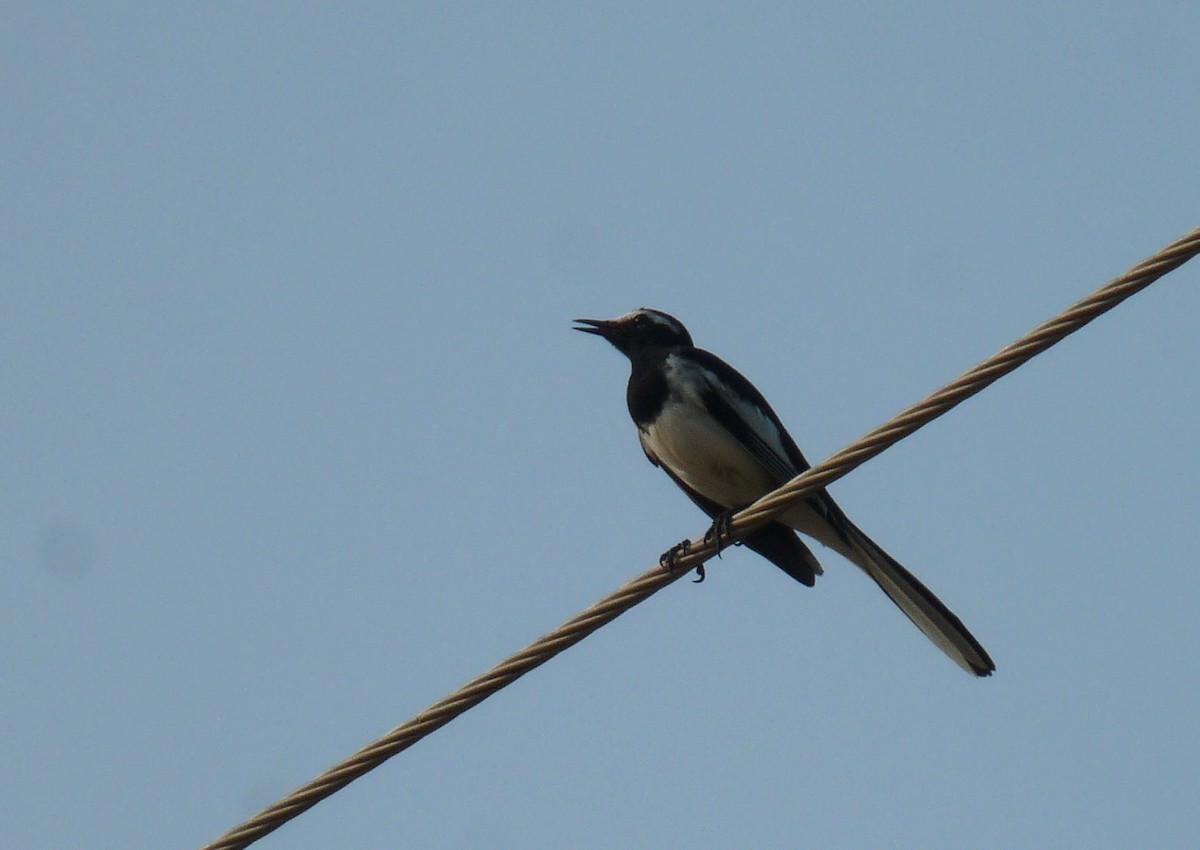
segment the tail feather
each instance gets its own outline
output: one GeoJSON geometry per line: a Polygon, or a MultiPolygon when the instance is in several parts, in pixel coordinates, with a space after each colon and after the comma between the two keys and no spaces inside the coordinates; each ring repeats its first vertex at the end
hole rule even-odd
{"type": "Polygon", "coordinates": [[[987,652],[956,615],[919,580],[849,520],[845,519],[844,529],[851,543],[843,553],[870,576],[901,611],[934,643],[966,671],[980,677],[990,676],[995,670],[995,665],[987,652]]]}

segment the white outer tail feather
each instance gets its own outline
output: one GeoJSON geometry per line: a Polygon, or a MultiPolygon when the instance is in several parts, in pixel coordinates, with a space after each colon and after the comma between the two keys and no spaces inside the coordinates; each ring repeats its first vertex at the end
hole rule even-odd
{"type": "Polygon", "coordinates": [[[833,547],[866,572],[908,618],[936,645],[967,672],[977,676],[989,676],[995,669],[994,663],[983,648],[962,623],[960,619],[914,576],[850,521],[846,519],[846,528],[852,544],[848,547],[839,539],[841,545],[833,547]]]}

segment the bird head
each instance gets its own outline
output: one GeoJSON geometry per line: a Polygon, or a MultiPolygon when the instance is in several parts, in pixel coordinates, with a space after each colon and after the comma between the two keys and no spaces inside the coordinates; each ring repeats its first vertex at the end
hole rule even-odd
{"type": "Polygon", "coordinates": [[[581,325],[576,330],[601,336],[627,356],[633,357],[637,352],[652,348],[692,347],[693,343],[690,334],[681,322],[665,312],[648,308],[640,308],[611,320],[579,319],[574,320],[581,325]]]}

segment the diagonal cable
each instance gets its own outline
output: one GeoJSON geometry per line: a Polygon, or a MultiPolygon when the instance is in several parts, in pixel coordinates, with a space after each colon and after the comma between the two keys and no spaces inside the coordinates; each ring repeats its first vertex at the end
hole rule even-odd
{"type": "MultiPolygon", "coordinates": [[[[1162,249],[969,370],[782,486],[736,514],[731,521],[731,538],[740,539],[750,530],[784,511],[805,495],[843,476],[994,382],[1200,253],[1200,227],[1162,249]]],[[[682,568],[693,567],[708,559],[714,552],[701,541],[692,541],[693,548],[675,563],[682,568]]]]}
{"type": "MultiPolygon", "coordinates": [[[[676,562],[679,569],[670,574],[657,565],[434,704],[216,839],[201,850],[238,850],[253,843],[442,726],[513,681],[579,641],[716,554],[717,547],[702,536],[691,541],[691,549],[676,562]]],[[[737,539],[817,489],[836,480],[984,388],[1108,310],[1200,253],[1199,227],[1156,253],[938,390],[735,515],[731,524],[732,539],[737,539]]]]}

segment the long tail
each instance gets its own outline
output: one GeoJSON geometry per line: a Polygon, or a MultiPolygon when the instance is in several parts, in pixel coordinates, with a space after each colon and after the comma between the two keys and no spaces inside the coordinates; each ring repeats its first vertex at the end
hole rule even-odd
{"type": "Polygon", "coordinates": [[[907,617],[933,642],[966,671],[980,677],[990,676],[995,670],[995,665],[985,649],[963,624],[961,620],[920,581],[843,515],[838,518],[844,520],[843,528],[850,545],[837,547],[845,555],[868,574],[907,617]]]}

